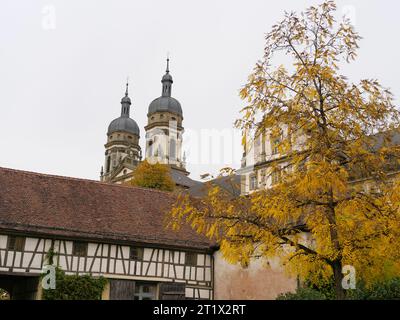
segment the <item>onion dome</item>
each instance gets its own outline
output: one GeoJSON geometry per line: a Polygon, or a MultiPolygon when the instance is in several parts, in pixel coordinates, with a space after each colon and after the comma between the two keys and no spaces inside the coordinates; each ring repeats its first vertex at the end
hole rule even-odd
{"type": "Polygon", "coordinates": [[[136,122],[130,118],[130,110],[131,100],[128,95],[128,84],[127,82],[125,96],[121,100],[121,116],[113,120],[109,125],[107,134],[109,135],[115,132],[120,131],[130,133],[134,135],[140,136],[140,131],[139,127],[136,122]]]}
{"type": "Polygon", "coordinates": [[[172,85],[173,81],[172,77],[169,72],[169,57],[167,60],[167,65],[166,72],[161,81],[162,83],[162,95],[151,102],[148,109],[148,115],[158,112],[170,112],[182,116],[183,114],[182,110],[181,105],[175,98],[171,97],[172,85]]]}

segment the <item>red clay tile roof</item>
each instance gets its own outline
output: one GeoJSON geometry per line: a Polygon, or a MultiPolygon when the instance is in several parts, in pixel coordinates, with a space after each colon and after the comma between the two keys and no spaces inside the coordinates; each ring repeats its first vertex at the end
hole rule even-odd
{"type": "Polygon", "coordinates": [[[155,190],[104,183],[88,180],[48,175],[10,169],[0,168],[0,230],[17,231],[42,235],[102,241],[128,242],[132,243],[204,250],[212,248],[212,243],[186,226],[178,232],[164,229],[164,215],[176,198],[173,194],[155,190]]]}

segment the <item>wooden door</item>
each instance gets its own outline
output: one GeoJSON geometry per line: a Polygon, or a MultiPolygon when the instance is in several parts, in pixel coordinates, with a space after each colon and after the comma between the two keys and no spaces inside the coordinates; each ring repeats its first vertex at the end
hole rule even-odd
{"type": "Polygon", "coordinates": [[[123,280],[111,279],[110,282],[110,300],[134,300],[135,288],[135,282],[131,280],[123,280]]]}
{"type": "Polygon", "coordinates": [[[160,300],[184,300],[185,298],[185,284],[183,283],[161,283],[160,286],[160,300]]]}

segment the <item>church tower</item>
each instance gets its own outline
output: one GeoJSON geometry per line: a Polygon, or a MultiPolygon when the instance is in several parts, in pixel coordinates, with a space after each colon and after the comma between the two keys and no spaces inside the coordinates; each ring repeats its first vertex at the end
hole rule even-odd
{"type": "Polygon", "coordinates": [[[167,62],[166,72],[161,81],[162,85],[162,92],[161,96],[152,101],[149,106],[147,115],[148,121],[146,128],[146,159],[151,163],[157,163],[167,164],[173,169],[177,170],[186,175],[190,174],[186,171],[185,164],[185,158],[182,154],[182,137],[184,130],[182,125],[183,115],[181,105],[178,100],[171,96],[173,80],[169,70],[169,58],[167,62]]]}
{"type": "Polygon", "coordinates": [[[105,159],[104,166],[101,170],[100,177],[101,181],[117,183],[122,183],[130,178],[132,172],[141,160],[142,156],[141,149],[139,145],[140,131],[136,122],[130,118],[130,112],[131,100],[128,95],[128,84],[127,82],[125,95],[121,101],[121,115],[110,123],[107,133],[107,142],[105,145],[105,159]]]}

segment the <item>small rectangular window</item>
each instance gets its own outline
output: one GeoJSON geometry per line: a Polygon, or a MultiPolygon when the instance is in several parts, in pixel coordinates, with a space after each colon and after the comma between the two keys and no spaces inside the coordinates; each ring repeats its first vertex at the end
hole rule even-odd
{"type": "Polygon", "coordinates": [[[282,179],[281,175],[281,171],[279,170],[274,170],[273,172],[272,170],[271,177],[271,181],[272,185],[275,185],[281,183],[281,179],[282,179]]]}
{"type": "Polygon", "coordinates": [[[73,244],[73,251],[72,253],[74,256],[78,256],[82,257],[87,256],[87,250],[88,246],[86,242],[82,242],[74,241],[73,244]]]}
{"type": "Polygon", "coordinates": [[[256,175],[252,175],[251,177],[250,175],[250,190],[256,190],[257,188],[257,177],[256,175]]]}
{"type": "Polygon", "coordinates": [[[281,138],[280,137],[276,137],[272,139],[271,150],[272,148],[272,155],[275,155],[279,153],[279,147],[281,142],[281,138]]]}
{"type": "Polygon", "coordinates": [[[185,255],[185,264],[189,266],[196,266],[197,264],[197,253],[187,252],[185,255]]]}
{"type": "Polygon", "coordinates": [[[13,236],[8,236],[7,248],[8,250],[17,251],[23,251],[25,246],[25,237],[13,236]]]}
{"type": "Polygon", "coordinates": [[[142,261],[143,259],[143,248],[134,247],[130,247],[130,258],[131,260],[142,261]]]}

